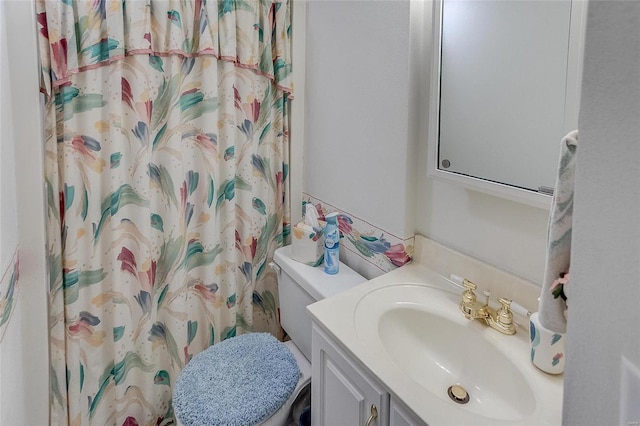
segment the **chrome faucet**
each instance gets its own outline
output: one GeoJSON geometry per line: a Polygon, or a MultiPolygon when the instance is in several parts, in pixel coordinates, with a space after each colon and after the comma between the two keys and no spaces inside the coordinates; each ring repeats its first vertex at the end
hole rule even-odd
{"type": "Polygon", "coordinates": [[[488,295],[485,303],[478,302],[475,292],[477,285],[467,279],[463,279],[462,284],[465,290],[462,294],[462,300],[459,305],[460,310],[462,311],[466,318],[471,320],[476,319],[483,320],[486,324],[504,334],[510,335],[515,334],[516,330],[513,320],[513,314],[510,308],[511,300],[504,298],[498,300],[501,304],[500,308],[494,309],[489,306],[489,299],[488,295]]]}

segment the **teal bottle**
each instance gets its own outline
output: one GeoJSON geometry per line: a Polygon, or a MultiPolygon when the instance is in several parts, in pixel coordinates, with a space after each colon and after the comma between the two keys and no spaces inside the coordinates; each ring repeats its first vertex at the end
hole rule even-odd
{"type": "Polygon", "coordinates": [[[324,272],[331,275],[336,275],[339,271],[339,242],[340,236],[337,221],[338,212],[334,212],[325,216],[327,224],[325,228],[324,261],[324,272]]]}

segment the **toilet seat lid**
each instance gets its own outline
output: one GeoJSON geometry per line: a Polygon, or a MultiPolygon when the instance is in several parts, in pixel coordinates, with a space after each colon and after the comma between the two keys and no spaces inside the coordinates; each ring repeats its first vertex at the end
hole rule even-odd
{"type": "Polygon", "coordinates": [[[194,357],[187,365],[176,382],[173,393],[173,406],[176,415],[185,426],[205,425],[245,425],[258,423],[273,414],[286,402],[298,383],[300,372],[295,358],[287,346],[268,333],[251,333],[228,339],[212,346],[194,357]]]}

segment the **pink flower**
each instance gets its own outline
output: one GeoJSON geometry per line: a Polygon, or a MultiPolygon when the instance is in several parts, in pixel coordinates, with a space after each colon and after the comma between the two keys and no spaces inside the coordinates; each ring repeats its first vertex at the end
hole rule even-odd
{"type": "Polygon", "coordinates": [[[217,146],[217,135],[210,133],[200,133],[194,138],[199,147],[215,157],[217,157],[218,153],[217,146]]]}
{"type": "Polygon", "coordinates": [[[53,57],[53,61],[52,67],[55,74],[58,79],[61,79],[67,76],[67,54],[68,50],[67,43],[67,39],[62,38],[58,41],[50,44],[52,59],[53,57]]]}
{"type": "Polygon", "coordinates": [[[153,100],[147,100],[143,102],[136,102],[133,107],[142,121],[143,119],[146,124],[150,123],[153,109],[153,100]]]}
{"type": "Polygon", "coordinates": [[[90,151],[99,151],[101,148],[99,142],[92,138],[86,136],[80,135],[74,135],[71,141],[71,147],[77,152],[90,161],[94,161],[96,158],[94,154],[90,151]]]}
{"type": "Polygon", "coordinates": [[[255,124],[258,120],[258,116],[259,118],[261,104],[255,99],[250,103],[243,103],[242,106],[243,109],[247,118],[255,124]]]}
{"type": "Polygon", "coordinates": [[[353,222],[353,220],[349,217],[343,214],[339,214],[337,218],[338,225],[339,231],[344,235],[352,234],[351,233],[353,230],[352,226],[353,222]]]}
{"type": "Polygon", "coordinates": [[[276,173],[276,190],[275,192],[276,196],[277,208],[281,207],[284,201],[284,192],[283,188],[284,174],[282,171],[280,171],[276,173]]]}
{"type": "Polygon", "coordinates": [[[254,259],[257,248],[257,239],[252,236],[248,244],[243,244],[240,235],[236,229],[235,234],[235,246],[238,251],[242,253],[245,261],[251,261],[254,259]]]}
{"type": "Polygon", "coordinates": [[[404,245],[400,244],[395,244],[390,247],[384,254],[395,266],[400,267],[407,263],[411,260],[411,257],[406,253],[404,245]]]}
{"type": "Polygon", "coordinates": [[[559,278],[554,281],[551,286],[550,290],[555,298],[561,297],[566,303],[567,297],[564,290],[564,286],[568,284],[570,279],[570,275],[568,271],[559,274],[559,278]]]}
{"type": "Polygon", "coordinates": [[[569,283],[570,275],[569,271],[566,273],[561,273],[559,278],[554,281],[551,286],[550,290],[552,291],[557,287],[560,285],[565,285],[569,283]]]}
{"type": "Polygon", "coordinates": [[[322,207],[320,203],[318,203],[315,205],[318,215],[318,219],[321,220],[325,221],[326,220],[325,217],[322,207]]]}
{"type": "Polygon", "coordinates": [[[216,293],[219,287],[216,283],[214,283],[207,285],[201,282],[200,282],[193,287],[202,297],[208,301],[216,301],[216,293]]]}
{"type": "Polygon", "coordinates": [[[151,263],[150,267],[146,272],[147,279],[150,287],[151,287],[155,284],[156,270],[157,264],[156,260],[152,260],[151,263]]]}
{"type": "Polygon", "coordinates": [[[46,19],[46,15],[48,15],[44,12],[42,13],[37,14],[37,20],[40,25],[41,25],[40,32],[43,36],[43,37],[47,39],[49,38],[48,29],[48,23],[46,19]]]}
{"type": "Polygon", "coordinates": [[[234,103],[235,109],[239,110],[242,109],[241,102],[241,97],[238,90],[236,86],[234,84],[233,88],[234,92],[234,103]]]}
{"type": "Polygon", "coordinates": [[[126,102],[129,106],[129,107],[133,108],[133,98],[132,89],[130,84],[126,78],[122,77],[121,79],[121,83],[122,101],[126,102]]]}
{"type": "Polygon", "coordinates": [[[130,416],[126,418],[122,425],[123,426],[138,426],[139,424],[135,418],[130,416]]]}
{"type": "Polygon", "coordinates": [[[121,251],[117,257],[117,261],[121,261],[121,270],[126,271],[130,273],[135,276],[137,276],[137,266],[135,256],[128,248],[122,247],[121,251]]]}
{"type": "Polygon", "coordinates": [[[82,311],[79,315],[72,320],[68,322],[67,330],[70,337],[83,339],[93,346],[96,347],[100,346],[103,342],[106,335],[105,331],[97,331],[93,328],[99,325],[101,321],[98,317],[86,311],[82,311]]]}

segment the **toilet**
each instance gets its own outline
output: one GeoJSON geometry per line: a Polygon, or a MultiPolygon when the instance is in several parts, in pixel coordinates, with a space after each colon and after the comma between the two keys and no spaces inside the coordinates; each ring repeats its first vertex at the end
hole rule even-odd
{"type": "MultiPolygon", "coordinates": [[[[275,250],[274,261],[269,266],[277,272],[281,324],[291,339],[283,344],[271,336],[263,333],[251,333],[233,338],[212,346],[193,358],[185,368],[176,382],[173,393],[176,421],[179,426],[248,424],[247,419],[254,419],[266,413],[252,424],[275,426],[285,426],[295,400],[309,387],[311,379],[311,341],[312,321],[306,311],[306,306],[315,302],[349,289],[367,280],[341,262],[338,275],[328,275],[324,273],[323,266],[313,267],[297,262],[291,258],[291,245],[275,250]],[[255,407],[240,396],[229,396],[229,381],[219,376],[227,371],[233,372],[233,380],[238,381],[237,372],[248,370],[245,365],[236,366],[228,364],[235,358],[213,353],[226,350],[249,352],[257,360],[267,359],[271,379],[258,380],[253,386],[260,389],[249,389],[252,393],[264,396],[263,407],[255,407]],[[234,407],[220,416],[220,406],[234,407]],[[269,388],[273,384],[273,388],[263,392],[263,387],[269,388]],[[226,397],[233,400],[217,401],[226,397]],[[198,382],[200,387],[193,386],[194,381],[198,382]]],[[[251,382],[261,371],[253,371],[244,383],[251,382]]]]}

